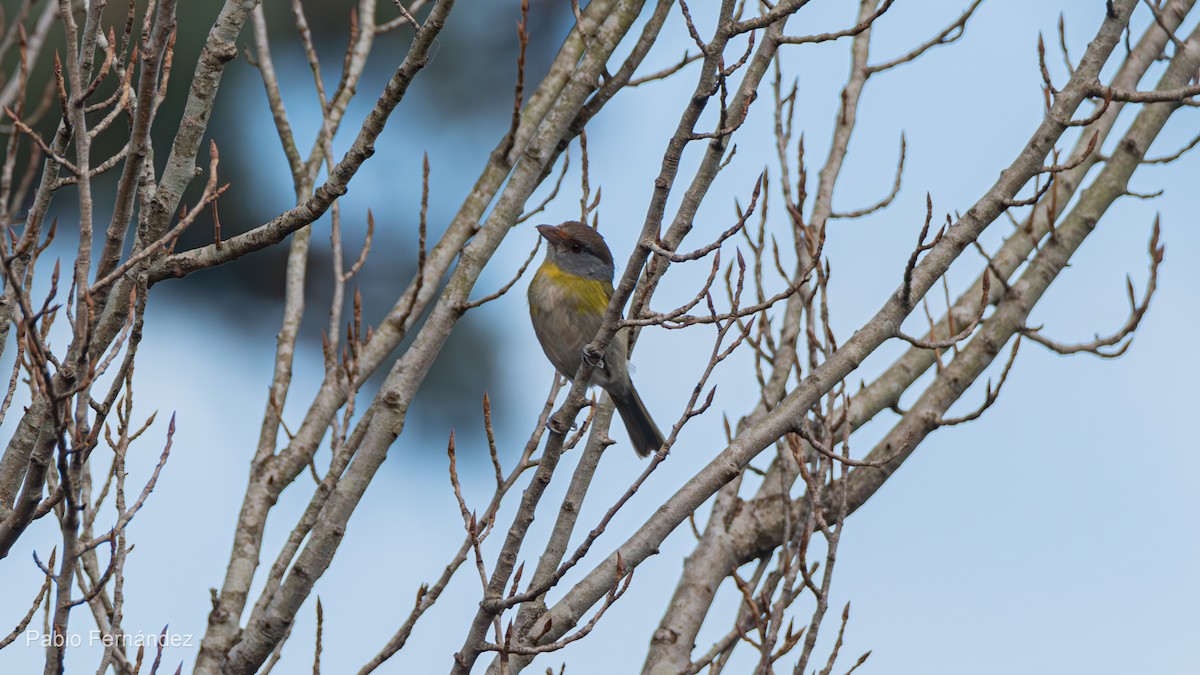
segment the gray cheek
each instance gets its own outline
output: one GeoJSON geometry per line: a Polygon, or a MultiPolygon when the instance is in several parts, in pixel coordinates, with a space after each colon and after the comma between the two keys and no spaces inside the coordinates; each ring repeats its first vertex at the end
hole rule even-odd
{"type": "Polygon", "coordinates": [[[577,273],[590,279],[599,280],[607,280],[611,281],[613,274],[611,266],[596,258],[591,256],[579,256],[574,263],[577,273]]]}

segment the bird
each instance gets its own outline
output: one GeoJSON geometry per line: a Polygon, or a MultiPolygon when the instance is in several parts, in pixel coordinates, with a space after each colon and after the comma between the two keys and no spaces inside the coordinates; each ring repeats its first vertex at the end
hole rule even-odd
{"type": "MultiPolygon", "coordinates": [[[[613,295],[614,262],[611,252],[601,235],[592,227],[577,221],[568,221],[558,225],[538,225],[536,229],[548,244],[546,256],[528,286],[528,301],[534,331],[547,357],[559,372],[569,379],[573,379],[583,359],[583,349],[593,341],[602,326],[604,314],[613,295]]],[[[630,329],[624,328],[617,331],[607,345],[603,357],[593,371],[589,385],[594,384],[608,392],[624,423],[635,451],[641,457],[646,457],[658,450],[664,443],[663,435],[649,414],[630,377],[627,359],[630,329]]]]}

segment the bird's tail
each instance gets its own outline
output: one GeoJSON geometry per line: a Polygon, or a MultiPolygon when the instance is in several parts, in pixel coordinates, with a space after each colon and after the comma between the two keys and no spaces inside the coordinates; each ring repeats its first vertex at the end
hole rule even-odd
{"type": "Polygon", "coordinates": [[[623,420],[635,450],[640,457],[646,457],[658,450],[664,444],[664,437],[650,416],[638,394],[631,382],[627,388],[616,393],[609,391],[615,405],[623,420]]]}

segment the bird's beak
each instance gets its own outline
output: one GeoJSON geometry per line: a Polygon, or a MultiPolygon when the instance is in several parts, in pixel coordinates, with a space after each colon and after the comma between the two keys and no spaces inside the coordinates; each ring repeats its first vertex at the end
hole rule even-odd
{"type": "Polygon", "coordinates": [[[556,226],[543,224],[536,227],[542,237],[553,243],[565,241],[570,238],[560,227],[556,226]]]}

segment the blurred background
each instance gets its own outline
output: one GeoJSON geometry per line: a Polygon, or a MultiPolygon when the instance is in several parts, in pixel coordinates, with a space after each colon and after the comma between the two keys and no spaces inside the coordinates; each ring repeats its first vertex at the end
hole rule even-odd
{"type": "MultiPolygon", "coordinates": [[[[1190,479],[1200,468],[1189,420],[1197,403],[1200,260],[1196,185],[1200,156],[1188,155],[1173,165],[1139,170],[1132,188],[1165,193],[1154,201],[1118,201],[1035,311],[1031,321],[1064,342],[1109,333],[1126,320],[1125,276],[1144,289],[1150,224],[1160,212],[1167,253],[1156,296],[1130,350],[1121,359],[1061,358],[1026,344],[998,402],[979,422],[936,432],[868,504],[847,522],[833,588],[833,608],[852,600],[844,662],[873,650],[861,673],[1194,673],[1194,637],[1200,629],[1200,501],[1190,479]]],[[[159,419],[130,455],[131,485],[143,483],[157,460],[170,411],[179,415],[172,456],[152,497],[128,530],[136,547],[126,566],[127,632],[193,634],[192,647],[167,650],[165,662],[189,670],[206,623],[210,588],[221,582],[269,382],[282,307],[285,246],[276,246],[224,266],[154,288],[135,380],[137,414],[159,419]]],[[[826,253],[832,263],[830,310],[841,341],[872,315],[896,287],[932,194],[935,215],[967,209],[1015,156],[1043,114],[1035,44],[1040,30],[1051,44],[1061,10],[1072,56],[1078,58],[1103,17],[1103,3],[1085,0],[993,0],[982,5],[961,41],[869,81],[834,207],[845,212],[875,202],[889,190],[902,130],[909,146],[903,189],[891,208],[858,221],[830,223],[826,253]]],[[[445,442],[454,429],[467,502],[482,510],[492,491],[480,406],[488,391],[503,459],[512,464],[532,429],[553,375],[529,327],[524,282],[461,320],[416,399],[405,430],[356,513],[332,566],[316,587],[324,609],[324,665],[328,673],[353,672],[374,655],[409,613],[419,584],[435,580],[463,540],[461,519],[447,480],[445,442]]],[[[430,161],[430,240],[444,229],[510,121],[518,2],[463,2],[452,14],[433,54],[340,204],[346,257],[356,257],[370,208],[377,224],[371,255],[355,282],[364,296],[364,323],[378,323],[415,270],[422,156],[430,161]]],[[[621,267],[634,245],[664,148],[696,79],[694,65],[671,79],[622,92],[588,127],[591,187],[604,189],[598,219],[621,267]]],[[[221,223],[224,236],[256,227],[295,202],[258,71],[241,58],[229,65],[208,133],[221,151],[221,223]]],[[[684,528],[636,571],[633,588],[586,639],[534,663],[572,673],[636,673],[694,537],[684,528]]],[[[734,420],[750,410],[758,394],[748,352],[721,365],[714,409],[688,426],[671,456],[596,544],[601,557],[637,527],[661,501],[722,449],[722,414],[734,420]]],[[[848,62],[849,41],[783,49],[785,83],[798,78],[797,135],[803,130],[813,179],[825,152],[848,62]]],[[[681,415],[695,378],[682,364],[707,357],[715,330],[699,326],[685,331],[646,330],[634,355],[638,388],[663,428],[681,415]]],[[[730,164],[710,193],[692,238],[697,246],[735,222],[735,198],[745,205],[760,170],[777,174],[769,94],[765,83],[730,164]]],[[[377,672],[429,673],[447,670],[481,595],[475,572],[464,568],[416,628],[406,648],[377,672]]],[[[315,224],[308,305],[285,422],[297,424],[321,377],[321,337],[332,287],[327,217],[315,224]]],[[[320,123],[310,73],[285,4],[268,2],[274,59],[293,126],[305,152],[320,123]]],[[[173,138],[195,59],[221,2],[180,3],[175,69],[153,133],[157,145],[173,138]]],[[[873,62],[903,53],[959,15],[964,0],[898,2],[874,28],[873,62]]],[[[542,216],[511,231],[472,295],[490,293],[510,279],[536,240],[533,224],[578,218],[580,192],[577,145],[560,196],[542,216]]],[[[42,579],[29,554],[46,558],[59,536],[50,522],[38,522],[5,563],[0,622],[16,623],[42,579]]],[[[407,48],[411,30],[380,36],[334,151],[340,156],[407,48]]],[[[574,20],[569,2],[531,0],[527,80],[537,83],[574,20]]],[[[350,24],[348,0],[305,3],[328,83],[337,81],[350,24]]],[[[617,441],[585,505],[579,529],[585,533],[642,469],[619,429],[617,441]]],[[[817,0],[791,21],[789,34],[824,32],[853,24],[854,3],[817,0]]],[[[311,492],[303,477],[286,492],[268,527],[263,562],[268,565],[311,492]]],[[[297,622],[276,673],[311,670],[316,599],[297,622]]],[[[675,63],[693,44],[676,8],[646,63],[647,72],[675,63]]],[[[652,304],[662,310],[692,297],[708,270],[698,263],[675,267],[652,304]]],[[[1150,155],[1169,154],[1200,132],[1200,110],[1178,111],[1150,155]]],[[[727,630],[739,601],[736,589],[724,588],[697,645],[700,652],[727,630]]],[[[21,639],[0,653],[0,672],[32,673],[42,667],[42,651],[21,639]]],[[[565,485],[551,485],[522,554],[531,561],[539,552],[565,485]]],[[[888,343],[850,378],[870,381],[902,351],[888,343]]],[[[978,257],[965,254],[950,272],[952,290],[964,287],[980,269],[978,257]]],[[[201,217],[176,249],[211,242],[211,219],[201,217]]],[[[886,412],[860,433],[859,451],[887,431],[894,418],[886,412]]],[[[95,667],[99,649],[68,651],[68,673],[95,667]]],[[[980,242],[993,252],[1010,227],[1001,219],[980,242]]],[[[692,7],[702,34],[712,31],[711,7],[692,7]]],[[[816,654],[827,653],[835,633],[829,621],[816,654]]],[[[982,382],[961,403],[968,410],[983,398],[982,382]]],[[[62,227],[72,222],[65,195],[56,214],[62,227]]],[[[1058,83],[1067,79],[1056,53],[1049,63],[1058,83]]],[[[86,632],[91,617],[77,613],[71,628],[86,632]]],[[[1135,14],[1135,36],[1151,19],[1144,9],[1135,14]]],[[[69,236],[60,236],[57,255],[70,259],[69,236]]],[[[684,178],[702,148],[685,155],[684,178]]],[[[375,384],[365,386],[359,409],[368,404],[375,384]]]]}

